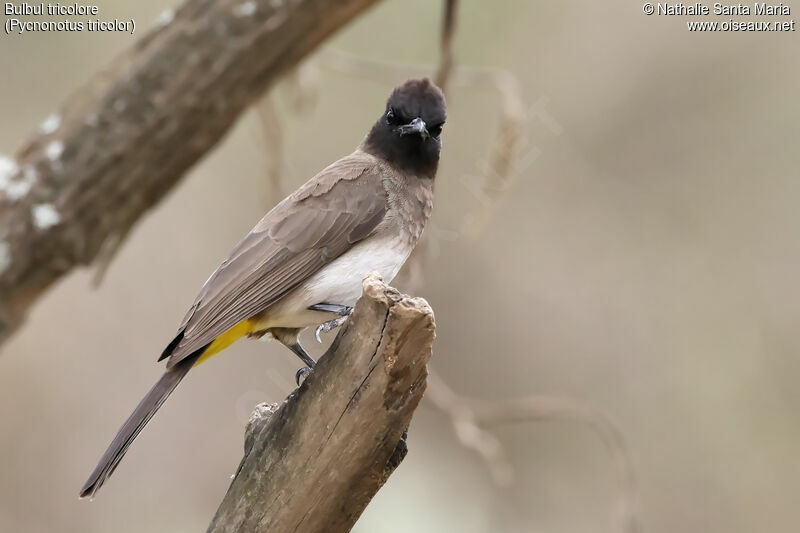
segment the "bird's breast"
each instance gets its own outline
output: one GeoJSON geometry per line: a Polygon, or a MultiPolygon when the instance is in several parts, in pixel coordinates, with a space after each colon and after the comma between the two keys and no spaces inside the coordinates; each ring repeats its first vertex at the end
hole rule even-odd
{"type": "Polygon", "coordinates": [[[385,218],[375,233],[359,242],[311,276],[288,294],[261,314],[258,329],[277,327],[299,328],[314,326],[334,317],[330,314],[306,309],[311,305],[321,303],[354,306],[362,291],[362,280],[370,273],[377,272],[388,284],[394,279],[417,243],[431,214],[433,194],[431,181],[412,176],[402,177],[387,171],[383,183],[387,193],[389,208],[385,218]]]}
{"type": "Polygon", "coordinates": [[[411,252],[413,245],[406,239],[399,235],[387,235],[383,236],[373,236],[362,241],[333,261],[309,279],[305,286],[305,290],[313,302],[326,302],[352,306],[362,293],[362,279],[372,272],[378,272],[387,283],[394,278],[411,252]]]}

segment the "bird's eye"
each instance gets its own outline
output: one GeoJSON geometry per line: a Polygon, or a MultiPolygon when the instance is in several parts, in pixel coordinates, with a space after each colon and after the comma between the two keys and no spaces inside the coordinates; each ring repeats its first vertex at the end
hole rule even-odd
{"type": "Polygon", "coordinates": [[[444,123],[440,123],[438,124],[433,126],[429,128],[429,132],[432,137],[439,137],[442,131],[442,130],[444,123]]]}
{"type": "Polygon", "coordinates": [[[395,111],[393,108],[389,108],[386,113],[386,120],[388,124],[395,124],[397,121],[397,116],[395,111]]]}

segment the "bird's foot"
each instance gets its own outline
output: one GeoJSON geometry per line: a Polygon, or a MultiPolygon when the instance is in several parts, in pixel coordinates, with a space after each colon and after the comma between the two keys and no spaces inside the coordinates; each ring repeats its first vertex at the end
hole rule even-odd
{"type": "Polygon", "coordinates": [[[318,303],[320,304],[315,304],[308,307],[309,311],[310,310],[333,313],[337,314],[341,316],[348,316],[353,308],[349,306],[336,304],[322,303],[318,303]]]}
{"type": "Polygon", "coordinates": [[[342,325],[351,312],[353,308],[349,306],[325,303],[321,303],[307,307],[310,310],[339,314],[338,318],[320,324],[315,331],[315,337],[318,342],[322,344],[321,333],[330,331],[342,325]]]}
{"type": "Polygon", "coordinates": [[[315,337],[318,342],[322,344],[321,333],[326,333],[334,329],[339,327],[347,320],[348,316],[341,316],[337,318],[323,323],[318,326],[315,331],[315,337]]]}
{"type": "Polygon", "coordinates": [[[300,386],[302,378],[304,382],[308,375],[310,375],[313,369],[309,367],[301,367],[297,372],[295,377],[297,385],[300,386]]]}

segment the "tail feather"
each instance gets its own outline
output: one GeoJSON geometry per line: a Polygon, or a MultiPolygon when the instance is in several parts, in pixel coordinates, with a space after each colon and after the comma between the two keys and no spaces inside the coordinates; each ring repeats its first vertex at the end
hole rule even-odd
{"type": "Polygon", "coordinates": [[[204,347],[176,364],[173,368],[168,369],[142,400],[122,426],[80,492],[80,498],[93,497],[112,473],[127,451],[129,446],[200,357],[205,349],[204,347]]]}

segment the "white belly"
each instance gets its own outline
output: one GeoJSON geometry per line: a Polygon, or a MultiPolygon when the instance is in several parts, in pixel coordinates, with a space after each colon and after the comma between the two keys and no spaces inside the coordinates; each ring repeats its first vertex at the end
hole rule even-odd
{"type": "Polygon", "coordinates": [[[332,318],[331,314],[308,310],[308,306],[320,303],[354,306],[362,291],[362,279],[372,272],[378,272],[388,284],[394,278],[408,257],[413,247],[407,240],[395,235],[389,235],[382,237],[374,237],[359,243],[308,279],[300,286],[270,308],[262,322],[258,326],[260,330],[275,327],[284,327],[299,328],[317,325],[332,318]]]}

